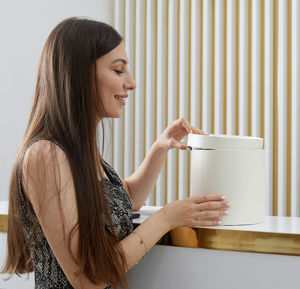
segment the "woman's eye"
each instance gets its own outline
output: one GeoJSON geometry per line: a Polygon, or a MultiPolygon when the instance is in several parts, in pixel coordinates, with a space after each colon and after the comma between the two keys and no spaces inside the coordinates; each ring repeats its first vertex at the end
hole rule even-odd
{"type": "Polygon", "coordinates": [[[119,75],[123,73],[123,71],[119,70],[115,70],[115,72],[119,75]]]}

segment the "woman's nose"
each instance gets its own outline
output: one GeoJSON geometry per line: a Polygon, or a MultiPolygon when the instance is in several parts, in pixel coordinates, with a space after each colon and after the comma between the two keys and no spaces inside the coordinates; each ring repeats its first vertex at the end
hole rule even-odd
{"type": "Polygon", "coordinates": [[[129,90],[132,90],[136,88],[136,82],[132,75],[130,75],[125,83],[125,88],[129,90]]]}

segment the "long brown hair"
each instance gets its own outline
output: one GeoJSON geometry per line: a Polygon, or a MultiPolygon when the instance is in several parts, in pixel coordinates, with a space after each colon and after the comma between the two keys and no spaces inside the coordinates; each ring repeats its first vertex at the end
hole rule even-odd
{"type": "Polygon", "coordinates": [[[124,253],[118,244],[119,240],[114,231],[103,187],[98,179],[98,173],[103,178],[103,173],[100,169],[101,156],[98,149],[99,145],[97,138],[97,120],[102,118],[106,113],[97,91],[96,80],[96,60],[118,46],[122,41],[122,37],[110,26],[100,22],[78,18],[71,18],[65,20],[56,26],[49,36],[44,47],[40,60],[33,102],[31,111],[26,131],[16,157],[10,181],[9,198],[8,235],[7,234],[8,252],[4,272],[12,274],[20,274],[33,271],[33,265],[30,260],[30,253],[25,241],[22,229],[22,221],[19,216],[19,208],[22,200],[20,196],[18,184],[18,167],[27,145],[43,137],[55,139],[64,148],[72,173],[75,190],[78,215],[78,220],[69,237],[69,251],[72,236],[78,229],[78,249],[76,261],[78,265],[78,272],[84,274],[95,284],[103,282],[117,286],[127,287],[125,274],[126,260],[124,253]],[[110,235],[105,228],[105,218],[108,222],[112,233],[110,235]]]}

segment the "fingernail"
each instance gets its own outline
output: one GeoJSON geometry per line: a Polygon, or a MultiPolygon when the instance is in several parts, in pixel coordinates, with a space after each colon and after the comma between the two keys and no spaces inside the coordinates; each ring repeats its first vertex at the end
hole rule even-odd
{"type": "Polygon", "coordinates": [[[220,225],[222,224],[222,221],[219,221],[217,222],[219,226],[220,225]]]}
{"type": "Polygon", "coordinates": [[[221,195],[220,197],[221,199],[225,199],[225,196],[221,195]]]}
{"type": "Polygon", "coordinates": [[[229,203],[228,201],[226,204],[227,207],[230,207],[231,205],[230,201],[229,203]]]}
{"type": "Polygon", "coordinates": [[[228,215],[228,211],[226,209],[224,212],[224,215],[228,215]]]}

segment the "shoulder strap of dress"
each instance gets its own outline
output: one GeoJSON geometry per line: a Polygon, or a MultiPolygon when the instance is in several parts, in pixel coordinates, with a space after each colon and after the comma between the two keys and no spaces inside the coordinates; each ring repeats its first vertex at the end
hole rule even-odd
{"type": "Polygon", "coordinates": [[[116,172],[110,164],[103,159],[101,157],[101,161],[104,169],[106,173],[110,175],[118,185],[123,185],[121,180],[116,172]]]}

